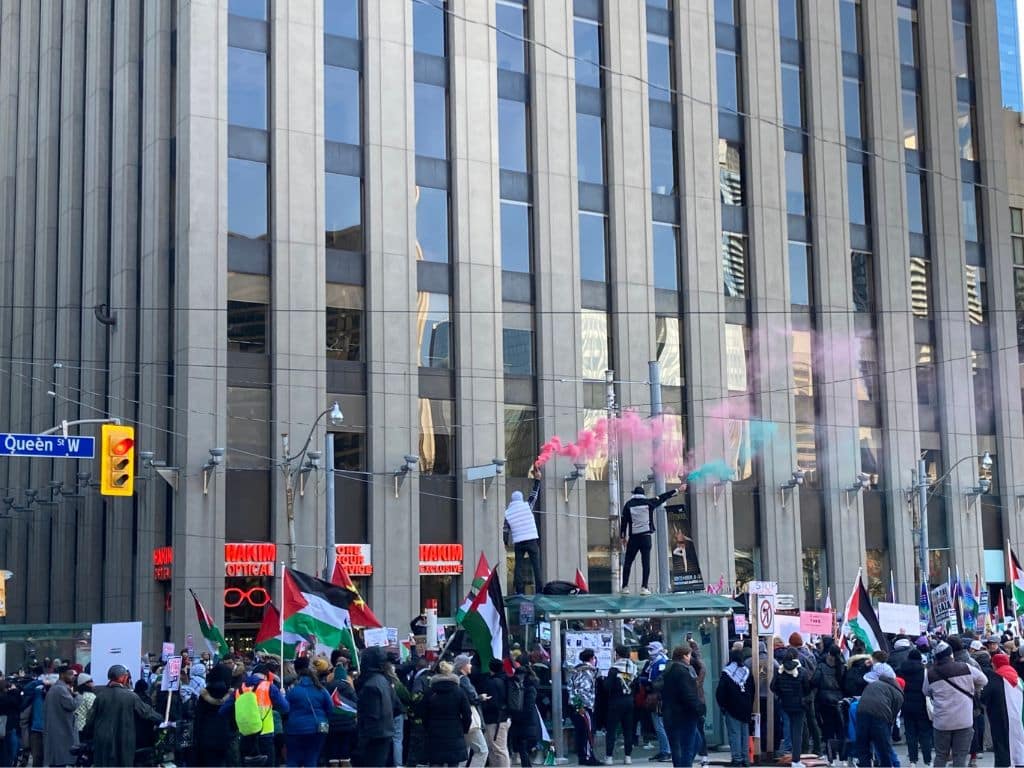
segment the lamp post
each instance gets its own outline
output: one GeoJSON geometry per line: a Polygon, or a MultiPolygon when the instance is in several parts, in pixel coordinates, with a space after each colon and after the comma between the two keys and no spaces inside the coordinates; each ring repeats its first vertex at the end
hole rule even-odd
{"type": "Polygon", "coordinates": [[[285,482],[286,508],[288,523],[289,555],[289,567],[295,570],[297,563],[294,506],[294,478],[303,468],[303,462],[314,433],[321,419],[329,414],[329,421],[334,426],[340,425],[343,420],[343,415],[337,400],[331,407],[324,410],[316,418],[305,441],[301,450],[293,455],[289,455],[289,438],[288,433],[281,433],[284,457],[281,466],[285,482]]]}
{"type": "MultiPolygon", "coordinates": [[[[928,554],[929,549],[928,516],[928,503],[930,498],[937,490],[929,491],[926,462],[922,456],[918,463],[918,475],[917,490],[918,494],[920,523],[919,530],[919,568],[922,582],[927,585],[930,581],[928,554]]],[[[981,459],[983,468],[987,470],[991,468],[993,461],[988,451],[981,455],[971,455],[964,457],[953,464],[934,484],[937,489],[942,483],[961,464],[967,461],[981,459]]]]}

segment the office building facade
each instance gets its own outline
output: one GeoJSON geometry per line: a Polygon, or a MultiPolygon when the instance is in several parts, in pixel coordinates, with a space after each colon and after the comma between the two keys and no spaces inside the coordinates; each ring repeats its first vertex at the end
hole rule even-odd
{"type": "MultiPolygon", "coordinates": [[[[0,557],[15,576],[8,584],[8,622],[34,624],[143,618],[151,637],[181,637],[193,626],[190,587],[241,644],[251,637],[284,560],[312,572],[327,559],[326,475],[287,454],[324,450],[325,429],[335,432],[335,541],[378,615],[400,628],[431,597],[450,615],[483,550],[491,563],[505,562],[500,516],[510,491],[528,488],[527,472],[541,442],[555,434],[568,441],[606,415],[605,370],[613,370],[617,404],[649,414],[648,361],[661,362],[665,438],[686,461],[655,462],[677,486],[695,466],[727,464],[729,471],[689,485],[671,534],[690,539],[705,581],[733,586],[766,577],[808,608],[845,592],[861,570],[873,593],[911,603],[918,583],[913,488],[919,454],[936,482],[927,513],[932,580],[952,569],[998,584],[1003,541],[1021,541],[1018,486],[1024,455],[996,9],[982,0],[647,0],[202,0],[4,2],[0,8],[0,296],[0,425],[9,432],[39,432],[65,420],[117,417],[137,426],[141,460],[133,499],[100,499],[91,462],[3,458],[0,557]],[[345,415],[339,426],[323,415],[335,400],[345,415]],[[287,504],[285,467],[293,471],[294,504],[287,504]]],[[[596,591],[610,588],[609,457],[597,451],[578,472],[564,455],[546,465],[538,517],[546,579],[570,579],[580,566],[596,591]]],[[[622,441],[621,489],[647,482],[653,456],[645,441],[622,441]]]]}

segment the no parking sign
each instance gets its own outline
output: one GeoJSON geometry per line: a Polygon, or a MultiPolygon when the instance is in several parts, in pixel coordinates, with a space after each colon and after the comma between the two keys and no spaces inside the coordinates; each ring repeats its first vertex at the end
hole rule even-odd
{"type": "Polygon", "coordinates": [[[756,619],[758,623],[758,634],[762,636],[770,636],[774,634],[775,630],[776,596],[770,595],[758,594],[756,601],[756,619]]]}

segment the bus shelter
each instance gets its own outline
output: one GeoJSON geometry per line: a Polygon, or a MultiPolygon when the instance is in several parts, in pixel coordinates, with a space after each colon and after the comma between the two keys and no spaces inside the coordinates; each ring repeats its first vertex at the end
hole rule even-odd
{"type": "MultiPolygon", "coordinates": [[[[714,685],[727,653],[729,637],[728,620],[740,604],[730,597],[700,593],[671,593],[667,594],[637,595],[580,594],[576,595],[531,595],[510,597],[505,601],[510,625],[520,624],[520,616],[531,615],[534,622],[549,622],[551,635],[552,726],[551,733],[558,758],[565,757],[562,698],[563,672],[563,632],[568,622],[645,620],[658,619],[662,621],[664,644],[669,649],[683,643],[689,634],[695,635],[710,624],[716,625],[717,640],[713,637],[705,660],[709,669],[707,684],[714,685]],[[524,603],[530,604],[532,608],[522,609],[524,603]]],[[[621,634],[616,634],[616,642],[621,641],[621,634]]]]}
{"type": "Polygon", "coordinates": [[[39,663],[45,658],[60,658],[69,662],[87,664],[90,659],[92,625],[87,623],[57,623],[53,624],[0,624],[0,670],[13,677],[17,669],[26,669],[33,664],[39,663]]]}

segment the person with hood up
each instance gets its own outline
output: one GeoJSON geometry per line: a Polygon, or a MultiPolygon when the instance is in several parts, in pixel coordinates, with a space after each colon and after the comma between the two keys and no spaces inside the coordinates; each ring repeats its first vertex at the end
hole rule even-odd
{"type": "Polygon", "coordinates": [[[822,738],[826,747],[826,751],[830,759],[837,758],[841,749],[843,738],[843,728],[839,705],[843,697],[843,683],[845,668],[841,651],[835,643],[829,643],[819,661],[812,678],[812,687],[815,691],[816,712],[821,721],[822,738]]]}
{"type": "Polygon", "coordinates": [[[974,733],[974,696],[983,690],[988,681],[981,670],[964,662],[956,662],[953,658],[954,652],[949,643],[941,642],[935,648],[935,663],[926,673],[923,692],[934,702],[934,711],[932,720],[935,733],[935,768],[943,768],[952,759],[953,766],[966,766],[974,733]]]}
{"type": "Polygon", "coordinates": [[[542,476],[535,466],[530,469],[529,475],[533,480],[533,487],[528,498],[525,502],[521,491],[514,491],[504,515],[504,531],[505,543],[513,544],[515,560],[513,581],[514,585],[514,593],[520,595],[524,593],[526,578],[526,560],[528,556],[533,575],[534,593],[540,593],[543,583],[539,534],[534,516],[534,508],[539,496],[542,476]]]}
{"type": "Polygon", "coordinates": [[[533,669],[527,665],[518,665],[514,674],[522,685],[524,694],[522,711],[514,712],[510,715],[511,724],[509,734],[510,744],[513,750],[518,753],[522,768],[531,766],[531,753],[541,737],[541,725],[538,704],[539,680],[533,669]]]}
{"type": "Polygon", "coordinates": [[[649,596],[650,558],[652,547],[652,536],[655,532],[653,511],[678,492],[674,488],[656,497],[647,497],[642,487],[638,486],[633,489],[632,497],[624,504],[621,518],[620,531],[621,543],[626,547],[622,575],[621,594],[630,594],[629,581],[632,566],[638,554],[641,556],[642,582],[640,593],[649,596]]]}
{"type": "Polygon", "coordinates": [[[471,681],[472,667],[472,656],[461,654],[455,657],[453,664],[453,671],[457,675],[459,683],[471,706],[471,724],[465,735],[466,744],[469,750],[469,766],[482,766],[486,764],[489,753],[489,749],[484,735],[481,708],[484,702],[471,681]]]}
{"type": "Polygon", "coordinates": [[[219,766],[228,764],[227,759],[228,749],[233,736],[230,718],[219,713],[220,708],[230,699],[231,693],[226,683],[220,679],[214,679],[201,691],[197,700],[193,735],[195,751],[194,761],[197,766],[219,766]]]}
{"type": "Polygon", "coordinates": [[[811,682],[809,673],[802,667],[794,650],[788,648],[785,660],[773,679],[771,685],[771,690],[777,697],[779,709],[789,721],[789,730],[793,768],[804,768],[801,759],[803,745],[804,721],[804,699],[811,694],[811,682]]]}
{"type": "Polygon", "coordinates": [[[606,754],[605,765],[612,765],[617,729],[622,728],[626,765],[631,763],[634,731],[633,710],[634,703],[632,686],[637,677],[637,666],[630,656],[629,648],[619,645],[614,648],[615,660],[603,682],[605,691],[606,707],[605,726],[606,754]]]}
{"type": "Polygon", "coordinates": [[[754,682],[750,671],[744,666],[742,650],[732,650],[730,654],[730,663],[723,668],[716,691],[716,700],[724,716],[731,754],[731,766],[746,766],[748,762],[748,738],[750,731],[749,726],[753,710],[754,682]]]}
{"type": "Polygon", "coordinates": [[[577,758],[579,765],[600,765],[593,752],[593,716],[596,698],[597,659],[593,649],[587,648],[579,653],[579,662],[570,675],[568,687],[568,695],[571,719],[573,723],[577,758]]]}
{"type": "Polygon", "coordinates": [[[858,705],[856,719],[856,742],[859,766],[871,766],[873,750],[877,766],[892,766],[892,730],[904,701],[904,696],[897,682],[895,674],[887,663],[878,663],[873,671],[875,678],[865,688],[858,705]]]}
{"type": "Polygon", "coordinates": [[[353,755],[353,766],[393,766],[394,711],[396,694],[386,673],[387,653],[384,647],[370,647],[363,651],[360,662],[360,672],[356,685],[358,697],[357,707],[358,736],[356,749],[353,755]]]}
{"type": "Polygon", "coordinates": [[[991,674],[986,671],[989,681],[982,693],[982,699],[986,709],[990,725],[994,755],[994,765],[998,768],[1024,765],[1024,723],[1022,723],[1022,710],[1024,710],[1024,695],[1021,690],[1019,677],[1006,654],[998,653],[991,658],[993,670],[991,674]]]}
{"type": "Polygon", "coordinates": [[[75,724],[75,712],[81,701],[81,696],[75,693],[73,688],[76,675],[75,670],[69,666],[61,666],[58,672],[58,680],[51,687],[44,699],[45,717],[44,744],[44,766],[62,766],[76,763],[76,759],[70,750],[79,743],[78,730],[75,724]]]}
{"type": "Polygon", "coordinates": [[[510,764],[510,757],[508,749],[508,734],[510,722],[506,704],[508,693],[508,681],[502,660],[493,658],[489,662],[489,674],[484,683],[484,695],[481,696],[484,731],[489,757],[488,765],[498,768],[508,768],[510,764]]]}
{"type": "Polygon", "coordinates": [[[870,672],[873,661],[870,654],[856,653],[849,657],[843,683],[843,690],[846,698],[852,698],[859,697],[869,682],[865,680],[865,676],[870,672]]]}
{"type": "Polygon", "coordinates": [[[431,766],[455,766],[467,761],[468,751],[465,736],[469,731],[472,718],[470,702],[450,662],[443,661],[438,664],[438,672],[431,677],[427,693],[419,703],[420,713],[429,737],[426,751],[431,766]]]}
{"type": "Polygon", "coordinates": [[[706,709],[697,692],[697,675],[690,663],[692,651],[688,645],[673,648],[671,661],[658,681],[662,696],[662,710],[671,750],[672,763],[675,768],[691,768],[697,745],[697,730],[699,721],[706,713],[706,709]]]}
{"type": "Polygon", "coordinates": [[[332,698],[332,703],[342,702],[346,708],[333,706],[329,718],[329,730],[324,748],[323,757],[328,763],[332,760],[350,760],[357,734],[357,726],[355,714],[346,710],[356,706],[357,695],[349,679],[347,669],[343,663],[338,663],[334,668],[331,679],[325,683],[325,688],[332,698]]]}
{"type": "Polygon", "coordinates": [[[912,767],[918,762],[919,751],[924,765],[931,764],[933,744],[933,730],[931,721],[928,715],[925,696],[923,691],[925,668],[920,650],[915,647],[910,650],[906,660],[898,670],[898,675],[905,681],[904,700],[901,712],[904,726],[909,759],[912,767]]]}

